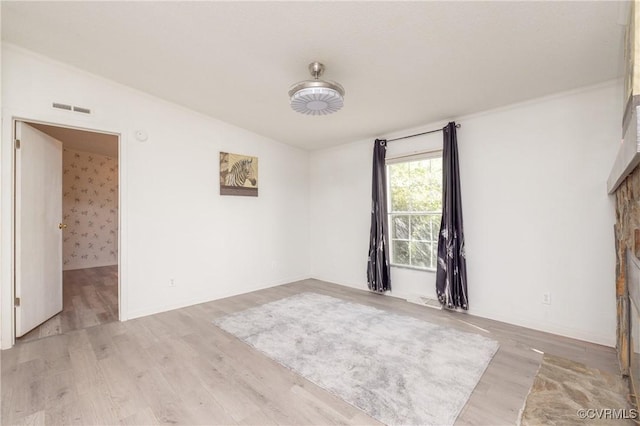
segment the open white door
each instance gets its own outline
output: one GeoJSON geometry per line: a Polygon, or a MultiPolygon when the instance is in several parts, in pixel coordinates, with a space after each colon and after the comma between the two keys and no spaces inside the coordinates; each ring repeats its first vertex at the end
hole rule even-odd
{"type": "Polygon", "coordinates": [[[20,337],[61,311],[63,307],[62,278],[62,143],[23,122],[16,122],[16,137],[19,141],[19,145],[16,149],[16,214],[15,232],[16,250],[15,290],[16,302],[15,315],[16,337],[20,337]]]}

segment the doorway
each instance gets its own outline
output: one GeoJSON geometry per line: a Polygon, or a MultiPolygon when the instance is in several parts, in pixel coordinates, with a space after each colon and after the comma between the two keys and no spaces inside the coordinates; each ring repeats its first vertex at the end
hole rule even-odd
{"type": "MultiPolygon", "coordinates": [[[[34,328],[19,329],[19,306],[16,307],[16,343],[24,342],[115,321],[119,318],[118,252],[119,242],[119,139],[117,135],[35,122],[24,121],[16,123],[46,138],[60,142],[62,156],[60,197],[62,206],[60,224],[60,261],[62,305],[60,310],[51,316],[41,312],[38,324],[34,328]]],[[[39,306],[42,301],[33,300],[43,296],[19,287],[32,285],[28,282],[19,281],[20,275],[17,269],[15,290],[20,306],[39,306]],[[25,300],[24,295],[29,295],[31,300],[25,300]]],[[[23,173],[29,173],[29,163],[22,162],[16,169],[24,168],[23,173]]],[[[16,267],[21,264],[21,253],[16,249],[16,267]]],[[[20,199],[19,187],[17,174],[16,200],[20,199]]],[[[20,240],[20,233],[16,228],[16,239],[20,240]]],[[[20,217],[17,205],[16,224],[20,217]]]]}

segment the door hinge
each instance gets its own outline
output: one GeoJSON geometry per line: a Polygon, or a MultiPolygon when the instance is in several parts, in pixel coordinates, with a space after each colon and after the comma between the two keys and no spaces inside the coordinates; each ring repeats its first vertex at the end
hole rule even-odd
{"type": "Polygon", "coordinates": [[[15,149],[20,149],[20,139],[15,139],[15,149]]]}
{"type": "Polygon", "coordinates": [[[17,307],[21,306],[20,305],[21,300],[20,297],[16,297],[14,302],[14,306],[17,307]]]}

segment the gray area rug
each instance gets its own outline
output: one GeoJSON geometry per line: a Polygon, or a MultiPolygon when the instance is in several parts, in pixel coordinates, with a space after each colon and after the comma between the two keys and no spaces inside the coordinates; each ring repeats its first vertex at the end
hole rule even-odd
{"type": "Polygon", "coordinates": [[[216,320],[215,324],[302,376],[384,423],[394,425],[444,425],[453,424],[499,346],[497,342],[479,335],[462,332],[409,317],[390,313],[370,307],[315,293],[304,293],[226,316],[216,320]]]}

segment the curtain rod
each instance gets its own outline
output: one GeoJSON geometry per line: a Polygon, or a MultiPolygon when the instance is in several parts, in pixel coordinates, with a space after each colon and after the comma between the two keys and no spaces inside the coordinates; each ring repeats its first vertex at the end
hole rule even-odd
{"type": "MultiPolygon", "coordinates": [[[[442,129],[438,129],[415,134],[386,140],[386,142],[388,142],[400,140],[414,137],[427,134],[443,131],[444,127],[442,129]]],[[[455,127],[460,129],[461,125],[462,124],[456,124],[455,127]]]]}

